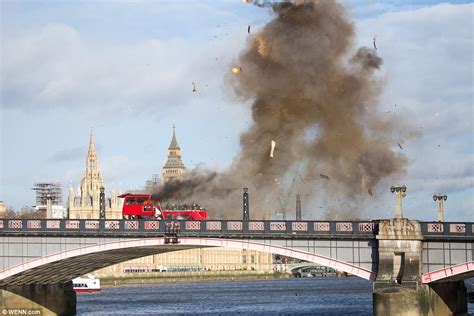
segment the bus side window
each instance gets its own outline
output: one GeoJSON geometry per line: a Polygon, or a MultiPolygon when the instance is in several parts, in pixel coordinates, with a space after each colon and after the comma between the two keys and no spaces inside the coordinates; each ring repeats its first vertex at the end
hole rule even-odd
{"type": "Polygon", "coordinates": [[[136,204],[136,202],[135,198],[127,198],[126,202],[124,203],[127,205],[132,205],[136,204]]]}

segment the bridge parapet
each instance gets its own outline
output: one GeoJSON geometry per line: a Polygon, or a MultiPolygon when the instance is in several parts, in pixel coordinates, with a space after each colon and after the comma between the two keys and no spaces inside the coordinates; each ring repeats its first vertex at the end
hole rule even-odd
{"type": "Polygon", "coordinates": [[[470,222],[463,223],[459,222],[421,222],[421,229],[423,236],[427,239],[431,239],[439,237],[458,238],[474,236],[474,223],[470,222]]]}
{"type": "MultiPolygon", "coordinates": [[[[389,240],[401,237],[400,228],[388,226],[391,221],[270,221],[208,220],[206,221],[178,221],[181,235],[186,236],[243,236],[255,238],[264,235],[278,235],[296,239],[302,237],[314,236],[316,238],[320,237],[345,238],[352,236],[365,239],[374,239],[380,228],[393,230],[392,234],[385,234],[389,240]]],[[[0,219],[0,235],[45,235],[52,234],[75,235],[90,235],[107,236],[114,235],[160,236],[165,234],[166,222],[161,220],[125,220],[73,219],[0,219]]],[[[424,240],[474,240],[474,223],[470,222],[463,223],[459,222],[418,222],[416,229],[421,231],[424,240]]],[[[408,225],[401,220],[392,225],[408,225]]]]}
{"type": "MultiPolygon", "coordinates": [[[[208,220],[206,221],[178,221],[180,235],[187,236],[197,235],[202,236],[248,236],[257,238],[261,236],[283,235],[294,238],[311,236],[318,237],[323,237],[346,238],[354,235],[361,238],[374,239],[377,227],[377,222],[365,221],[247,221],[221,220],[208,220]]],[[[99,220],[69,219],[65,220],[55,219],[2,219],[0,223],[0,235],[31,235],[54,234],[79,235],[115,235],[160,236],[165,234],[166,228],[166,222],[162,220],[99,220]]]]}

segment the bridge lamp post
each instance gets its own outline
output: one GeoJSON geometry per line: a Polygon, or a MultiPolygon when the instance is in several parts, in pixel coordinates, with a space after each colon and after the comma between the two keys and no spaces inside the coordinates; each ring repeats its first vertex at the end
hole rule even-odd
{"type": "Polygon", "coordinates": [[[297,221],[301,221],[302,220],[301,209],[301,197],[299,193],[296,196],[296,219],[297,221]]]}
{"type": "Polygon", "coordinates": [[[243,221],[249,221],[249,199],[248,188],[243,188],[244,191],[243,196],[243,221]]]}
{"type": "Polygon", "coordinates": [[[447,195],[435,194],[434,196],[433,194],[433,199],[436,203],[437,201],[438,216],[438,220],[439,222],[443,222],[444,220],[444,201],[448,200],[447,199],[447,195]]]}
{"type": "Polygon", "coordinates": [[[401,186],[393,186],[389,189],[392,193],[396,193],[396,203],[395,218],[399,218],[399,219],[403,218],[402,205],[402,200],[406,195],[406,186],[405,185],[401,186]]]}
{"type": "Polygon", "coordinates": [[[105,219],[105,189],[102,185],[100,188],[99,201],[99,205],[100,219],[105,219]]]}

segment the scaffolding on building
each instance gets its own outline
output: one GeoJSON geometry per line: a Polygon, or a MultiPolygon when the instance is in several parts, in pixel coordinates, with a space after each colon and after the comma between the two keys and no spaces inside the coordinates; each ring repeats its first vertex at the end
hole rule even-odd
{"type": "Polygon", "coordinates": [[[63,200],[62,199],[62,188],[60,183],[54,182],[39,182],[34,184],[34,186],[32,189],[36,191],[36,207],[45,206],[48,204],[48,199],[50,199],[52,205],[62,205],[63,200]]]}

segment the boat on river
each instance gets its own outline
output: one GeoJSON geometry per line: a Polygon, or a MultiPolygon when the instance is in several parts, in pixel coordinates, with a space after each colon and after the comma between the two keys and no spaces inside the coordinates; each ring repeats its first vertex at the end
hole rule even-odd
{"type": "Polygon", "coordinates": [[[101,291],[100,280],[91,275],[86,276],[88,277],[79,277],[72,280],[73,284],[73,290],[77,293],[90,293],[99,292],[101,291]]]}

